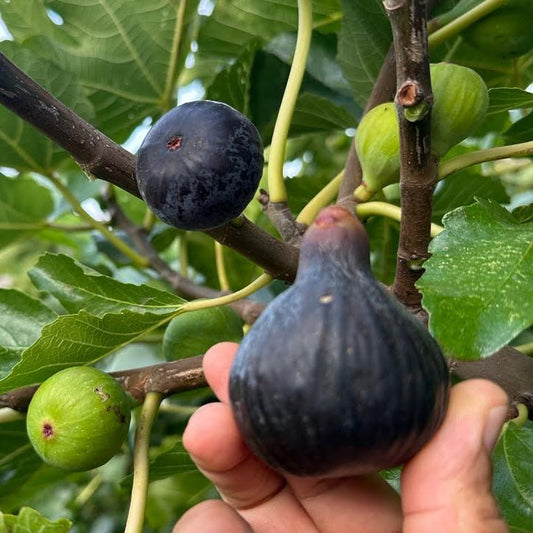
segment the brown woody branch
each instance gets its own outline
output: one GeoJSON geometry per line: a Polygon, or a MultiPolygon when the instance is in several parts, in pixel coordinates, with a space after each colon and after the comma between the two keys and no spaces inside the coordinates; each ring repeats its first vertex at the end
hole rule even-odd
{"type": "Polygon", "coordinates": [[[307,227],[306,225],[296,221],[286,202],[271,202],[269,194],[266,190],[261,189],[258,200],[262,207],[263,211],[267,216],[279,233],[284,241],[299,247],[303,235],[307,227]]]}
{"type": "MultiPolygon", "coordinates": [[[[4,54],[0,53],[0,103],[31,124],[66,150],[87,174],[111,183],[140,198],[135,177],[135,156],[124,149],[95,128],[45,90],[9,60],[4,54]]],[[[222,226],[205,232],[223,244],[237,251],[261,267],[275,278],[292,281],[296,273],[298,250],[294,247],[275,238],[245,219],[238,223],[228,223],[222,226]]]]}
{"type": "MultiPolygon", "coordinates": [[[[109,373],[120,382],[124,389],[132,395],[138,403],[142,403],[147,393],[152,392],[159,392],[165,396],[169,396],[181,392],[206,387],[207,383],[203,374],[202,365],[203,355],[191,357],[171,362],[158,364],[140,368],[109,373]]],[[[22,412],[26,411],[30,401],[39,386],[35,385],[17,389],[0,395],[0,407],[7,407],[22,412]]]]}
{"type": "MultiPolygon", "coordinates": [[[[452,372],[462,379],[483,378],[495,381],[507,391],[513,403],[523,403],[529,408],[530,418],[533,418],[533,393],[531,389],[531,377],[533,373],[533,359],[510,347],[505,347],[492,356],[483,360],[470,362],[452,361],[451,366],[452,372]]],[[[202,368],[203,355],[200,355],[171,362],[111,373],[134,398],[141,404],[148,392],[158,392],[166,396],[207,386],[202,368]]],[[[22,412],[26,411],[30,401],[38,386],[27,386],[0,395],[0,407],[7,407],[22,412]]]]}
{"type": "Polygon", "coordinates": [[[385,7],[391,23],[396,61],[397,94],[395,99],[398,113],[400,140],[400,179],[402,212],[396,273],[392,289],[396,297],[408,308],[415,313],[421,310],[421,295],[415,287],[415,283],[423,273],[422,263],[428,258],[428,247],[430,240],[431,209],[434,186],[437,180],[437,159],[431,154],[431,108],[433,100],[431,88],[427,34],[427,19],[425,2],[417,0],[385,0],[385,7]],[[410,121],[405,118],[405,110],[415,106],[422,106],[426,111],[418,120],[410,121]]]}
{"type": "MultiPolygon", "coordinates": [[[[112,191],[108,191],[105,195],[108,209],[113,221],[126,232],[134,244],[137,250],[148,260],[150,267],[154,269],[164,281],[168,283],[177,294],[187,299],[212,298],[219,297],[227,293],[205,286],[196,284],[186,277],[173,270],[167,262],[163,260],[151,243],[145,230],[131,221],[117,203],[112,191]]],[[[242,299],[229,305],[246,323],[253,324],[265,307],[265,304],[246,299],[242,299]]]]}

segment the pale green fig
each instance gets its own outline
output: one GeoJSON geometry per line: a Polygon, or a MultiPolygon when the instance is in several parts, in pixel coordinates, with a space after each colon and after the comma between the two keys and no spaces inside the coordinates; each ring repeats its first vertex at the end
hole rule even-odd
{"type": "Polygon", "coordinates": [[[533,49],[533,33],[531,29],[533,22],[533,4],[532,0],[527,0],[528,4],[513,6],[509,5],[506,9],[498,9],[467,28],[462,34],[466,42],[477,49],[498,58],[510,60],[530,53],[533,49]]]}
{"type": "MultiPolygon", "coordinates": [[[[482,78],[473,70],[463,66],[447,63],[430,64],[430,71],[434,103],[431,112],[431,143],[432,151],[438,159],[452,147],[470,135],[484,118],[488,105],[488,90],[482,78]]],[[[363,183],[355,189],[354,197],[358,202],[366,201],[386,186],[399,180],[400,165],[399,150],[399,127],[394,103],[390,102],[376,106],[362,118],[355,136],[355,148],[360,161],[363,175],[363,183]]]]}
{"type": "Polygon", "coordinates": [[[433,153],[440,158],[451,148],[473,133],[485,116],[488,106],[488,90],[482,78],[473,70],[463,66],[449,63],[439,63],[430,65],[431,78],[434,101],[431,122],[431,143],[433,153]]]}
{"type": "Polygon", "coordinates": [[[355,190],[355,197],[357,201],[367,201],[375,193],[387,185],[398,181],[400,168],[399,149],[399,138],[398,121],[394,102],[388,102],[379,105],[370,110],[362,119],[357,129],[355,140],[355,146],[362,169],[363,179],[362,185],[355,190]]]}
{"type": "Polygon", "coordinates": [[[83,471],[95,468],[105,463],[119,451],[128,433],[131,411],[131,400],[119,383],[112,377],[104,372],[92,367],[79,366],[65,369],[53,375],[41,384],[35,393],[29,405],[27,416],[27,432],[34,449],[43,460],[53,466],[72,471],[83,471]]]}

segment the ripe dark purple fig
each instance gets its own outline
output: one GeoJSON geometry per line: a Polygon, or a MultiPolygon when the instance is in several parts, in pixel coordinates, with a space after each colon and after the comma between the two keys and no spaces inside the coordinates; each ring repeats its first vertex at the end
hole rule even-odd
{"type": "Polygon", "coordinates": [[[158,217],[172,226],[190,230],[202,230],[219,226],[240,215],[253,197],[262,174],[263,162],[263,149],[260,136],[254,125],[241,113],[223,103],[211,101],[195,101],[178,106],[161,117],[154,125],[145,138],[138,152],[136,178],[141,196],[158,217]]]}
{"type": "Polygon", "coordinates": [[[328,477],[368,473],[404,463],[422,447],[439,427],[446,410],[449,386],[448,368],[440,349],[425,327],[380,286],[370,271],[368,241],[363,225],[342,207],[332,206],[322,211],[304,236],[296,282],[272,302],[252,327],[241,344],[230,373],[230,397],[235,419],[245,440],[255,454],[276,470],[296,475],[328,477]]]}

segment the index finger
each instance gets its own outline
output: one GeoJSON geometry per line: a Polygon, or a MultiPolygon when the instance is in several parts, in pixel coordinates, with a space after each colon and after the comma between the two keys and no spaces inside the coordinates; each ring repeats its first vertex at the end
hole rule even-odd
{"type": "Polygon", "coordinates": [[[229,403],[229,375],[232,362],[236,354],[239,344],[231,342],[223,342],[213,346],[205,353],[203,361],[203,368],[206,379],[216,396],[224,403],[229,403]]]}

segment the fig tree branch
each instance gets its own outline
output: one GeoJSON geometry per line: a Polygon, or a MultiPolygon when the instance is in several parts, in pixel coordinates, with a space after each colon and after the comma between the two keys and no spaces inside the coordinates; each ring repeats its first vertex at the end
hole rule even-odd
{"type": "Polygon", "coordinates": [[[441,163],[438,170],[438,179],[441,180],[454,173],[471,166],[485,162],[497,160],[505,158],[520,157],[527,157],[533,155],[533,140],[521,143],[489,148],[463,154],[450,159],[441,163]]]}
{"type": "MultiPolygon", "coordinates": [[[[208,299],[217,298],[227,293],[197,284],[173,270],[167,262],[163,260],[151,243],[145,230],[132,222],[119,206],[110,188],[105,195],[109,212],[114,222],[125,231],[141,254],[147,261],[149,266],[155,270],[163,280],[167,282],[177,294],[187,299],[208,299]]],[[[228,305],[247,323],[252,324],[261,313],[266,305],[247,299],[243,299],[228,305]]]]}
{"type": "MultiPolygon", "coordinates": [[[[110,373],[139,404],[143,402],[147,394],[151,392],[157,392],[166,397],[177,393],[201,388],[207,386],[202,368],[203,354],[193,357],[181,359],[175,361],[157,364],[145,367],[110,373]]],[[[25,412],[34,393],[37,389],[38,385],[16,389],[0,395],[0,407],[8,407],[17,411],[25,412]]]]}
{"type": "MultiPolygon", "coordinates": [[[[490,357],[477,361],[451,361],[451,372],[461,379],[482,378],[491,380],[499,384],[507,393],[514,403],[523,403],[529,408],[530,418],[533,418],[533,387],[531,382],[533,374],[533,359],[507,345],[490,357]]],[[[202,355],[196,356],[150,366],[111,373],[113,377],[119,381],[126,391],[132,395],[138,403],[142,403],[148,393],[155,392],[167,397],[185,391],[207,387],[202,368],[202,355]]],[[[22,413],[26,412],[29,403],[38,386],[28,386],[0,394],[0,408],[9,408],[22,413]]]]}
{"type": "Polygon", "coordinates": [[[414,312],[421,309],[421,295],[415,287],[415,283],[423,273],[422,264],[428,257],[428,246],[430,241],[431,213],[433,192],[437,177],[437,159],[431,154],[431,109],[433,101],[430,78],[426,7],[425,2],[413,0],[385,0],[385,7],[391,23],[396,61],[397,90],[395,99],[398,115],[400,139],[400,176],[402,212],[396,273],[392,289],[396,297],[408,308],[414,312]],[[415,109],[425,110],[417,120],[409,121],[405,116],[405,111],[415,109]]]}
{"type": "MultiPolygon", "coordinates": [[[[66,150],[87,174],[111,183],[140,198],[135,177],[135,156],[107,137],[58,100],[12,63],[4,54],[0,53],[0,103],[39,130],[66,150]]],[[[205,232],[223,244],[235,250],[260,266],[275,278],[292,281],[296,273],[298,249],[273,237],[243,217],[237,222],[231,222],[219,227],[205,232]]]]}
{"type": "MultiPolygon", "coordinates": [[[[432,21],[431,27],[435,29],[428,38],[429,46],[435,48],[447,40],[457,35],[475,22],[486,16],[493,11],[505,4],[509,0],[485,0],[471,9],[470,9],[456,18],[446,22],[444,26],[436,28],[439,23],[439,19],[432,21]]],[[[443,16],[440,20],[442,22],[443,16]]]]}
{"type": "MultiPolygon", "coordinates": [[[[391,45],[382,65],[371,92],[363,111],[363,115],[379,104],[393,100],[396,89],[396,65],[394,47],[391,45]]],[[[344,177],[339,190],[336,202],[348,208],[353,208],[354,202],[352,196],[354,190],[361,182],[362,176],[362,172],[354,145],[352,142],[347,158],[344,177]]],[[[439,0],[427,0],[427,11],[428,13],[438,4],[439,0]]]]}

